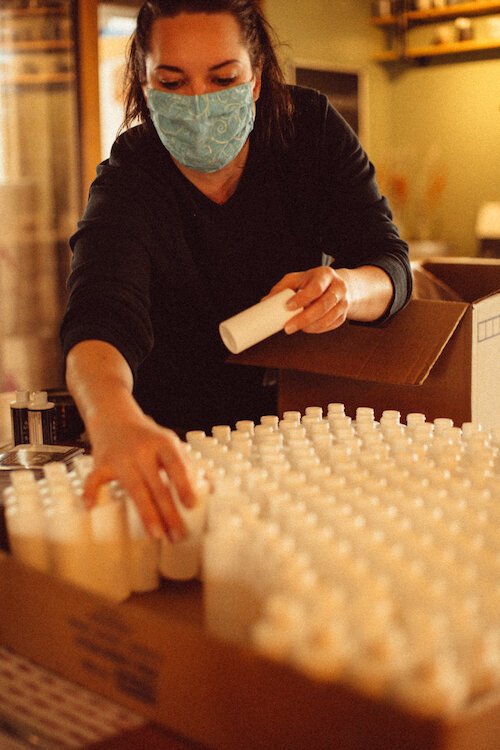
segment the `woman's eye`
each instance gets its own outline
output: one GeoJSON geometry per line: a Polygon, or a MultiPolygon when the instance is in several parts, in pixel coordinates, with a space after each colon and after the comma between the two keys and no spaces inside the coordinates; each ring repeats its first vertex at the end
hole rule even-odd
{"type": "Polygon", "coordinates": [[[182,85],[182,81],[180,80],[171,81],[161,80],[159,82],[162,87],[168,90],[173,90],[178,89],[182,85]]]}
{"type": "Polygon", "coordinates": [[[227,77],[225,78],[217,78],[216,80],[216,84],[220,86],[229,86],[233,84],[236,80],[236,77],[227,77]]]}

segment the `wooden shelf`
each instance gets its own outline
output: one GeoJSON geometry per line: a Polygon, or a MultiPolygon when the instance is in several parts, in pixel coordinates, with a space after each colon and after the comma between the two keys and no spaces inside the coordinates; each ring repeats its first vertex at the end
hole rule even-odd
{"type": "Polygon", "coordinates": [[[0,43],[0,49],[6,52],[37,52],[69,50],[73,49],[73,41],[70,39],[42,39],[38,40],[31,40],[0,43]]]}
{"type": "Polygon", "coordinates": [[[396,62],[403,59],[403,57],[400,53],[390,50],[379,52],[373,56],[374,61],[379,62],[396,62]]]}
{"type": "Polygon", "coordinates": [[[379,52],[374,55],[375,62],[385,62],[410,61],[435,57],[439,57],[452,56],[458,54],[495,50],[500,50],[500,40],[485,40],[481,41],[475,40],[442,44],[436,44],[412,48],[408,48],[403,52],[399,53],[391,50],[379,52]]]}
{"type": "Polygon", "coordinates": [[[30,86],[37,85],[62,84],[74,82],[76,78],[74,72],[71,71],[58,73],[45,73],[21,74],[9,75],[0,77],[0,86],[30,86]]]}
{"type": "Polygon", "coordinates": [[[404,11],[395,15],[371,18],[373,25],[383,28],[394,30],[393,44],[401,51],[389,50],[374,54],[374,61],[385,63],[403,61],[409,62],[431,58],[451,56],[462,54],[500,50],[500,39],[477,39],[439,44],[428,44],[424,46],[412,47],[408,42],[408,34],[411,28],[428,24],[434,24],[460,17],[475,17],[500,14],[500,2],[489,0],[476,0],[476,2],[464,2],[443,8],[438,8],[422,11],[404,11]]]}
{"type": "Polygon", "coordinates": [[[493,50],[500,50],[500,39],[493,40],[472,40],[442,44],[437,44],[405,49],[404,57],[408,59],[416,59],[441,56],[454,55],[460,53],[493,50]]]}
{"type": "Polygon", "coordinates": [[[410,25],[416,25],[437,22],[454,19],[459,16],[475,17],[500,13],[500,2],[492,2],[488,0],[478,0],[475,2],[462,3],[442,8],[438,8],[426,11],[408,11],[405,15],[407,20],[410,25]]]}
{"type": "Polygon", "coordinates": [[[372,25],[382,27],[392,27],[398,25],[398,17],[394,15],[389,15],[387,16],[372,16],[371,21],[372,25]]]}
{"type": "Polygon", "coordinates": [[[475,2],[466,2],[442,8],[438,8],[422,11],[416,10],[403,12],[397,15],[391,15],[378,17],[374,16],[371,20],[373,25],[381,27],[396,27],[402,25],[414,26],[422,24],[433,23],[453,19],[459,16],[475,17],[500,13],[500,2],[489,0],[478,0],[475,2]]]}
{"type": "Polygon", "coordinates": [[[44,16],[57,15],[69,15],[70,12],[69,7],[35,7],[31,8],[0,8],[0,17],[4,16],[9,18],[18,17],[44,16]]]}

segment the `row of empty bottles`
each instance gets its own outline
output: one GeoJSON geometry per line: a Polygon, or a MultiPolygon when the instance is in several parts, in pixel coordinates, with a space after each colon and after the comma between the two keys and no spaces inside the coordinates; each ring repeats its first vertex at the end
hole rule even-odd
{"type": "Polygon", "coordinates": [[[305,414],[286,412],[282,420],[265,416],[259,426],[240,421],[235,431],[216,426],[211,437],[196,433],[187,434],[194,460],[203,463],[215,486],[208,505],[208,530],[204,542],[203,574],[206,619],[210,630],[222,638],[251,643],[267,656],[290,664],[315,679],[346,682],[367,693],[400,703],[414,712],[443,715],[459,710],[470,700],[500,687],[500,482],[499,435],[485,432],[470,423],[457,427],[447,418],[428,423],[423,414],[408,414],[403,424],[398,412],[386,410],[378,423],[371,408],[358,408],[354,421],[345,415],[342,405],[331,404],[325,417],[320,408],[310,407],[305,414]]]}
{"type": "Polygon", "coordinates": [[[199,576],[201,561],[201,536],[204,520],[204,491],[199,491],[197,508],[184,511],[180,508],[186,527],[194,532],[184,541],[174,545],[166,538],[153,539],[147,534],[135,505],[128,494],[114,481],[100,488],[97,504],[88,510],[83,500],[84,483],[93,466],[93,458],[87,455],[74,458],[74,470],[68,471],[65,463],[54,462],[44,465],[44,478],[36,480],[33,471],[11,471],[11,486],[4,491],[5,517],[11,553],[17,558],[41,571],[50,573],[93,592],[117,601],[125,600],[130,594],[150,591],[157,588],[162,576],[182,580],[199,576]]]}
{"type": "Polygon", "coordinates": [[[386,409],[378,422],[371,408],[359,408],[352,420],[340,404],[330,404],[326,415],[320,407],[262,417],[260,425],[242,419],[234,426],[214,425],[211,436],[196,430],[185,436],[193,473],[205,483],[196,509],[181,512],[191,535],[180,544],[148,539],[133,503],[115,482],[107,487],[103,501],[89,512],[81,505],[81,486],[91,466],[91,457],[80,458],[70,474],[57,465],[46,466],[44,479],[37,482],[20,472],[14,474],[6,508],[12,551],[26,558],[32,544],[25,534],[32,507],[41,508],[33,538],[47,537],[48,551],[41,544],[37,564],[95,591],[123,599],[131,591],[145,591],[157,585],[160,574],[173,578],[202,577],[206,625],[218,637],[252,645],[269,657],[281,660],[317,679],[347,682],[362,690],[427,714],[449,714],[500,686],[500,435],[468,423],[458,427],[445,418],[427,422],[424,414],[408,414],[402,422],[400,413],[386,409]],[[77,548],[77,538],[88,540],[77,548]],[[66,488],[60,498],[58,484],[66,488]]]}

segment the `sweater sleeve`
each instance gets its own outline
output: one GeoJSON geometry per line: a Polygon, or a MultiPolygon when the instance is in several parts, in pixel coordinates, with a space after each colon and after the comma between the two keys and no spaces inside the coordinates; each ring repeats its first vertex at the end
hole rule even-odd
{"type": "Polygon", "coordinates": [[[153,344],[153,332],[149,313],[150,303],[149,293],[150,287],[151,258],[148,249],[148,224],[143,196],[134,177],[125,170],[104,162],[98,169],[97,177],[91,188],[88,205],[75,233],[69,242],[73,252],[71,271],[68,281],[69,298],[61,329],[61,341],[65,356],[74,345],[83,340],[96,339],[111,343],[125,357],[135,377],[139,365],[149,353],[153,344]]]}
{"type": "Polygon", "coordinates": [[[387,202],[380,192],[376,180],[374,167],[369,160],[356,135],[335,109],[325,101],[323,105],[323,126],[320,141],[320,217],[323,251],[334,259],[332,267],[354,268],[363,265],[372,265],[383,269],[390,277],[393,287],[393,296],[391,304],[383,319],[388,318],[406,305],[412,293],[412,277],[407,245],[400,237],[387,202]]]}

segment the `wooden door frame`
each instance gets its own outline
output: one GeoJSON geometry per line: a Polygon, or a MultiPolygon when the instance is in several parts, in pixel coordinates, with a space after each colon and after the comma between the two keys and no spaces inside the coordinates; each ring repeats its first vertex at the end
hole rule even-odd
{"type": "Polygon", "coordinates": [[[99,88],[98,53],[98,8],[99,0],[72,0],[75,29],[79,123],[80,157],[81,193],[82,207],[86,204],[90,185],[95,176],[96,166],[101,160],[100,145],[99,88]]]}

